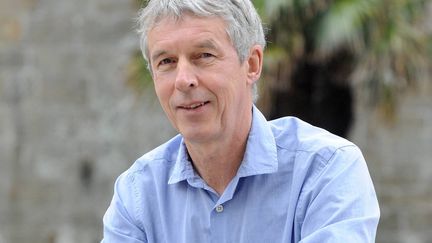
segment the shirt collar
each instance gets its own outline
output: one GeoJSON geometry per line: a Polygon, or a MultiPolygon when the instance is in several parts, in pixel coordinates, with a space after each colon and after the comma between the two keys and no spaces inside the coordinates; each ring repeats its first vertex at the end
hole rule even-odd
{"type": "Polygon", "coordinates": [[[276,172],[278,168],[277,153],[277,148],[273,133],[269,124],[264,116],[254,105],[252,110],[253,114],[251,129],[249,134],[244,157],[241,165],[237,174],[240,177],[262,174],[266,174],[276,172]]]}
{"type": "MultiPolygon", "coordinates": [[[[247,142],[245,154],[241,165],[237,173],[237,177],[243,177],[255,175],[272,173],[276,172],[278,168],[276,143],[271,128],[262,113],[253,104],[252,113],[252,123],[247,142]]],[[[182,138],[182,140],[173,170],[169,179],[168,184],[174,184],[181,181],[189,179],[194,180],[200,178],[195,172],[187,152],[187,149],[182,138]]]]}
{"type": "Polygon", "coordinates": [[[192,164],[189,158],[189,157],[186,146],[184,142],[183,138],[182,138],[178,152],[178,154],[171,175],[169,179],[168,184],[174,184],[187,179],[192,178],[197,176],[195,172],[192,164]]]}

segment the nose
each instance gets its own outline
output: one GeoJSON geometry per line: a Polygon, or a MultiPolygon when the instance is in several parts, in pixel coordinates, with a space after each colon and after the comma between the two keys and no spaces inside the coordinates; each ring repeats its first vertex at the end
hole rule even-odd
{"type": "Polygon", "coordinates": [[[176,76],[175,85],[176,89],[177,89],[183,92],[187,92],[197,87],[198,85],[198,81],[193,69],[193,66],[189,63],[188,62],[183,60],[183,61],[179,60],[177,64],[177,72],[176,76]]]}

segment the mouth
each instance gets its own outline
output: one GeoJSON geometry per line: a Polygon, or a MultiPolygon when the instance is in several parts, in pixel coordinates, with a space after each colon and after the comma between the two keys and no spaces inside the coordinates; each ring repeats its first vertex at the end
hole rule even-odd
{"type": "Polygon", "coordinates": [[[178,107],[184,109],[189,110],[193,110],[201,107],[211,102],[207,101],[204,101],[206,102],[195,103],[188,105],[183,105],[178,107]]]}

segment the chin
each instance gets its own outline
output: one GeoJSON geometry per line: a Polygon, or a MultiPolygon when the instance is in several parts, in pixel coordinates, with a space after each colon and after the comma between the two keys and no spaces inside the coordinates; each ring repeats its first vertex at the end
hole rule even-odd
{"type": "Polygon", "coordinates": [[[180,132],[185,140],[191,142],[203,142],[207,141],[212,137],[211,134],[201,131],[182,131],[184,132],[180,132]]]}

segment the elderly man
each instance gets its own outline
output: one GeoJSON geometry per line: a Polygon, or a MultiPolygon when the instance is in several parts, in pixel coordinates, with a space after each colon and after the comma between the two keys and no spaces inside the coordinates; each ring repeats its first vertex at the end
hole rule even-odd
{"type": "Polygon", "coordinates": [[[113,199],[104,217],[104,242],[199,243],[328,242],[374,242],[379,216],[379,206],[366,164],[358,148],[350,142],[292,117],[288,117],[268,122],[254,105],[255,85],[261,74],[265,41],[262,24],[250,0],[152,0],[141,12],[139,19],[142,49],[153,77],[156,93],[164,111],[179,135],[138,159],[132,166],[117,179],[113,199]]]}

